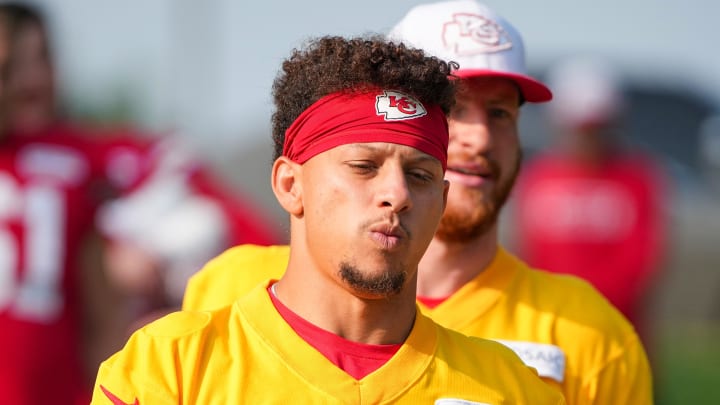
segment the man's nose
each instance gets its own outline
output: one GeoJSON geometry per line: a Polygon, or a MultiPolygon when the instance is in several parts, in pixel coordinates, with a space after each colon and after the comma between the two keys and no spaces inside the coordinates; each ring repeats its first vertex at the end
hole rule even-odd
{"type": "Polygon", "coordinates": [[[379,205],[383,207],[390,207],[394,213],[399,213],[408,210],[412,207],[412,197],[408,182],[407,175],[401,167],[392,167],[382,171],[381,177],[379,175],[379,188],[378,197],[379,205]]]}
{"type": "Polygon", "coordinates": [[[465,115],[462,120],[457,120],[449,119],[450,145],[452,148],[459,147],[467,150],[473,154],[478,154],[486,152],[492,147],[492,139],[490,129],[488,123],[487,114],[483,111],[477,111],[473,113],[465,115]]]}

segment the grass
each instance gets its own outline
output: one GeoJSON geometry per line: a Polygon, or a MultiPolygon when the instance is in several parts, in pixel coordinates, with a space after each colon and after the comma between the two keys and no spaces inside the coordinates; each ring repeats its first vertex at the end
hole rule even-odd
{"type": "Polygon", "coordinates": [[[660,405],[691,404],[720,404],[720,324],[700,323],[687,325],[669,325],[659,334],[655,354],[655,380],[656,404],[660,405]]]}

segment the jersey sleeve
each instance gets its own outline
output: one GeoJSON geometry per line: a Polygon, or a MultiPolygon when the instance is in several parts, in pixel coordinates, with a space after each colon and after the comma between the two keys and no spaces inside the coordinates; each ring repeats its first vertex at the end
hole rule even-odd
{"type": "Polygon", "coordinates": [[[163,375],[170,374],[172,370],[167,365],[173,360],[153,351],[148,341],[134,336],[128,343],[123,350],[115,354],[100,365],[93,391],[91,405],[142,404],[152,404],[167,405],[177,403],[176,399],[172,397],[173,385],[163,375]],[[148,356],[149,352],[154,354],[148,356]]]}
{"type": "Polygon", "coordinates": [[[202,308],[210,308],[221,305],[215,299],[215,295],[209,292],[209,288],[211,287],[213,280],[211,273],[214,267],[212,260],[200,270],[188,279],[183,297],[182,310],[199,310],[202,308]]]}
{"type": "Polygon", "coordinates": [[[185,290],[182,306],[183,310],[213,310],[228,305],[253,289],[260,282],[267,279],[279,279],[284,273],[287,266],[289,255],[289,246],[284,245],[261,246],[248,244],[233,247],[211,260],[199,271],[190,277],[185,290]]]}
{"type": "Polygon", "coordinates": [[[193,386],[197,373],[202,367],[204,349],[207,341],[214,337],[207,327],[211,320],[211,314],[203,312],[175,312],[145,326],[132,335],[123,349],[101,363],[93,390],[91,405],[144,404],[178,404],[183,395],[193,394],[188,389],[193,386]]]}

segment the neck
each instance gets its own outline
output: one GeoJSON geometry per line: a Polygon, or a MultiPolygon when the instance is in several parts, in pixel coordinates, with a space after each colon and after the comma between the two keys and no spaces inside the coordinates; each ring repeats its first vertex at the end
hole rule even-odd
{"type": "Polygon", "coordinates": [[[451,295],[486,269],[495,257],[499,245],[498,238],[497,223],[486,232],[471,240],[459,242],[449,242],[434,238],[419,265],[417,292],[419,296],[431,298],[443,298],[451,295]]]}
{"type": "Polygon", "coordinates": [[[301,264],[293,259],[292,250],[287,270],[281,280],[277,283],[275,291],[278,299],[293,312],[314,325],[351,341],[368,344],[398,344],[403,343],[411,331],[416,315],[415,293],[416,289],[416,277],[407,280],[405,288],[397,295],[386,297],[370,298],[359,296],[335,279],[327,277],[320,271],[310,271],[306,263],[301,264]]]}

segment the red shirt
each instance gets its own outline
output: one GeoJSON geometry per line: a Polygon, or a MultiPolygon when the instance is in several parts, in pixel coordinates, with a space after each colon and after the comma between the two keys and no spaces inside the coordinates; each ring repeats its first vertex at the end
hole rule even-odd
{"type": "Polygon", "coordinates": [[[378,345],[364,344],[347,340],[312,324],[296,314],[279,301],[272,291],[272,285],[268,290],[273,304],[283,318],[300,337],[320,352],[334,364],[357,380],[361,379],[386,363],[400,348],[401,344],[378,345]]]}
{"type": "Polygon", "coordinates": [[[667,199],[662,174],[653,162],[642,156],[619,156],[598,167],[588,167],[558,156],[546,155],[537,158],[524,167],[515,192],[517,229],[516,233],[520,256],[533,266],[555,272],[577,275],[589,281],[633,322],[635,317],[634,312],[649,279],[658,269],[665,232],[663,205],[667,199]]]}
{"type": "MultiPolygon", "coordinates": [[[[131,130],[87,131],[69,126],[57,125],[41,133],[26,136],[7,134],[0,141],[0,332],[0,403],[17,405],[74,404],[79,396],[87,404],[89,387],[84,380],[80,350],[83,308],[79,269],[80,246],[85,236],[96,230],[96,212],[105,201],[127,195],[142,188],[151,177],[168,168],[166,157],[173,159],[161,138],[147,137],[131,130]]],[[[171,167],[191,192],[208,197],[221,206],[231,232],[227,247],[234,243],[270,244],[279,242],[272,230],[251,206],[242,199],[233,197],[213,180],[208,168],[201,166],[197,159],[190,157],[171,167]]]]}
{"type": "Polygon", "coordinates": [[[94,213],[99,203],[99,170],[95,160],[98,150],[81,135],[68,128],[56,128],[45,134],[31,137],[4,135],[0,149],[0,332],[0,403],[21,405],[71,404],[90,388],[85,386],[79,352],[82,307],[78,282],[80,241],[92,229],[94,213]]]}

